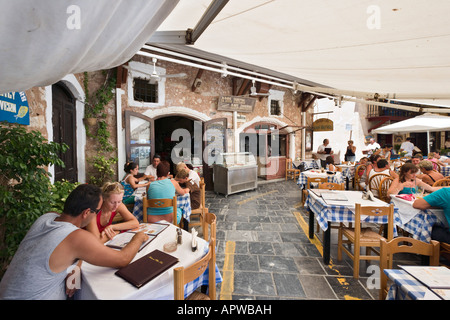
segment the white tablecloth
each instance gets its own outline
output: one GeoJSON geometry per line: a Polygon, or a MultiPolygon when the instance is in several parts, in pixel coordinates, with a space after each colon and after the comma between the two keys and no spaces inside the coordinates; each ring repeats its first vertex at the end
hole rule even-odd
{"type": "MultiPolygon", "coordinates": [[[[163,300],[173,300],[174,296],[174,292],[173,269],[182,266],[186,267],[197,261],[207,253],[208,247],[208,243],[204,240],[198,237],[198,248],[196,252],[192,252],[191,247],[191,234],[183,230],[183,240],[182,244],[178,246],[177,250],[169,254],[177,257],[180,261],[172,267],[139,289],[138,289],[126,281],[114,274],[119,269],[95,266],[85,262],[82,265],[82,280],[81,289],[77,295],[77,299],[90,300],[98,299],[103,300],[163,300]]],[[[176,228],[173,224],[169,224],[169,227],[161,233],[149,244],[138,253],[133,260],[134,261],[156,249],[163,251],[163,247],[165,243],[174,241],[176,238],[176,228]]],[[[199,286],[205,283],[197,280],[196,285],[191,286],[188,294],[192,292],[199,286]]],[[[221,282],[222,280],[220,273],[216,266],[216,282],[221,282]]],[[[207,270],[204,275],[207,279],[207,270]]]]}
{"type": "MultiPolygon", "coordinates": [[[[394,205],[399,209],[398,213],[403,224],[407,224],[412,219],[420,213],[424,211],[412,207],[414,201],[410,201],[394,196],[396,195],[391,195],[391,200],[394,205]]],[[[443,212],[443,209],[435,208],[425,209],[425,213],[433,214],[443,223],[448,226],[448,223],[443,212]]]]}

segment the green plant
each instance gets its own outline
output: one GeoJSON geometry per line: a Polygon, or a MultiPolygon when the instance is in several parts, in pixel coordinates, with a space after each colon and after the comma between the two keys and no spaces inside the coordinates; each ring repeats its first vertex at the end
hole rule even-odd
{"type": "Polygon", "coordinates": [[[21,241],[32,224],[41,215],[51,210],[51,184],[46,167],[50,165],[64,166],[63,162],[58,155],[68,149],[67,145],[47,141],[39,131],[28,132],[23,126],[2,122],[0,128],[0,234],[4,234],[0,244],[0,270],[4,268],[12,257],[21,241]]]}
{"type": "Polygon", "coordinates": [[[64,204],[68,196],[80,183],[77,182],[73,183],[66,180],[61,180],[63,181],[58,181],[54,183],[51,187],[51,197],[50,210],[55,212],[62,213],[64,208],[64,204]]]}
{"type": "Polygon", "coordinates": [[[99,153],[99,154],[91,159],[94,169],[97,171],[95,175],[90,175],[90,183],[101,187],[104,183],[112,180],[115,174],[114,165],[117,163],[118,159],[114,157],[107,158],[99,153]]]}
{"type": "Polygon", "coordinates": [[[84,74],[84,81],[83,81],[85,93],[85,117],[90,118],[107,117],[104,113],[104,108],[114,97],[114,89],[116,85],[115,68],[107,71],[102,71],[105,76],[105,81],[101,87],[91,96],[88,89],[89,80],[87,71],[84,74]]]}
{"type": "Polygon", "coordinates": [[[440,154],[443,155],[447,155],[450,151],[450,149],[449,149],[444,148],[440,150],[440,154]]]}
{"type": "Polygon", "coordinates": [[[114,151],[114,149],[109,142],[110,132],[107,127],[107,124],[105,120],[107,116],[104,109],[114,97],[115,92],[114,90],[116,83],[115,69],[102,72],[105,76],[105,82],[91,97],[89,89],[89,79],[87,71],[84,74],[84,81],[83,81],[85,93],[85,118],[90,118],[103,119],[98,122],[98,126],[95,128],[90,128],[86,125],[86,135],[92,138],[96,138],[100,146],[100,149],[106,152],[114,151]],[[91,133],[91,129],[97,130],[91,133]]]}

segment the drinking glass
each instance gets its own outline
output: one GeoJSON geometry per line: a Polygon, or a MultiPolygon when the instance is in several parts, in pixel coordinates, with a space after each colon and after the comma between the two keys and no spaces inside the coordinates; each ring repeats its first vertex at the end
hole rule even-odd
{"type": "Polygon", "coordinates": [[[418,197],[422,198],[424,193],[424,188],[421,186],[416,186],[415,190],[416,192],[416,197],[418,197]]]}

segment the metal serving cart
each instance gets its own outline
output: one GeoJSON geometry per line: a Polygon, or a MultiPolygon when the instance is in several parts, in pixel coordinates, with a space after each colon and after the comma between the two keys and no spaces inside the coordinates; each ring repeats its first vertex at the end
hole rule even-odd
{"type": "Polygon", "coordinates": [[[252,153],[246,152],[240,152],[236,153],[221,153],[222,164],[218,160],[213,167],[214,191],[226,195],[224,196],[248,190],[252,190],[257,188],[257,175],[258,167],[255,158],[252,153]]]}

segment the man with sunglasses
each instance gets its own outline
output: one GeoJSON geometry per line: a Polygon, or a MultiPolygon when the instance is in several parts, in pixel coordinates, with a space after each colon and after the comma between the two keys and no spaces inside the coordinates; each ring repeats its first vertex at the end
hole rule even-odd
{"type": "Polygon", "coordinates": [[[68,197],[65,203],[64,211],[61,215],[56,213],[47,213],[38,218],[22,241],[0,284],[0,299],[66,299],[66,293],[73,294],[75,291],[66,289],[66,279],[76,267],[77,262],[82,260],[94,265],[116,268],[124,267],[131,262],[143,242],[147,240],[148,236],[141,232],[136,234],[127,246],[120,251],[115,250],[103,245],[92,233],[82,229],[94,218],[101,207],[103,201],[100,188],[92,185],[84,184],[77,187],[68,197]]]}

